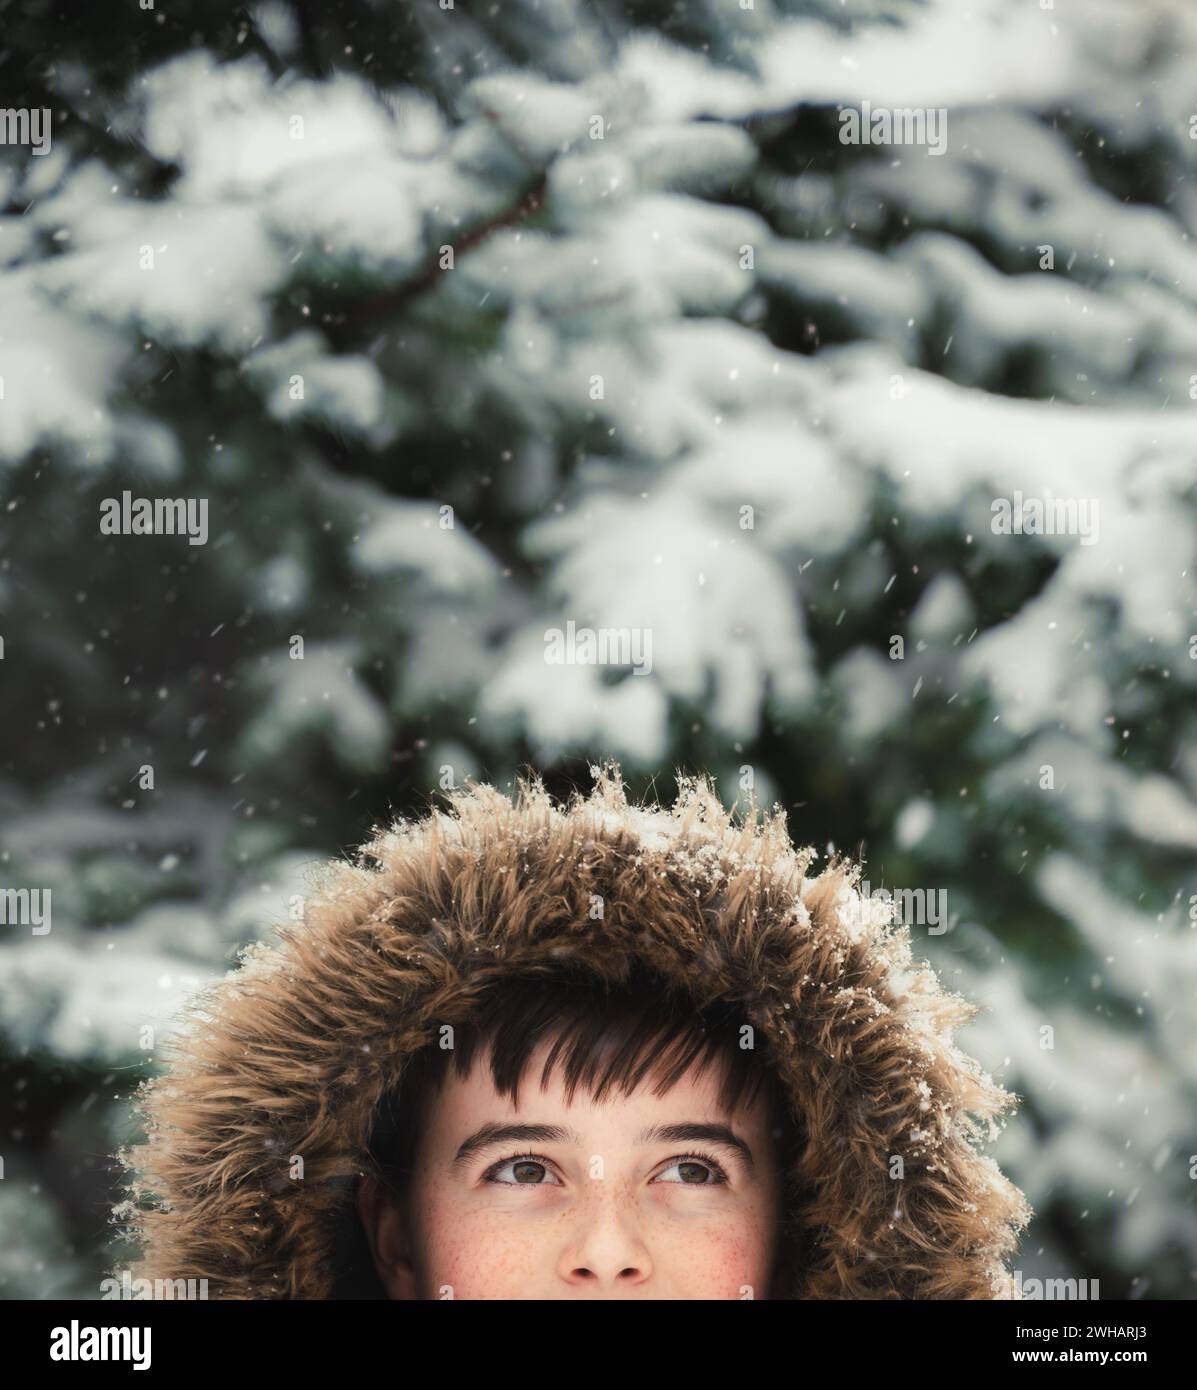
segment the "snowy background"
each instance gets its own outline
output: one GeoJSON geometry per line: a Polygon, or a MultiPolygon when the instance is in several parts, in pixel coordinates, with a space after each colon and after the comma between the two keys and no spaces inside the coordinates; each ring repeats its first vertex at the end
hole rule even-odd
{"type": "Polygon", "coordinates": [[[796,841],[865,853],[871,884],[946,893],[951,931],[912,927],[917,948],[984,1011],[959,1039],[1025,1103],[991,1149],[1037,1210],[1018,1264],[1024,1277],[1099,1278],[1102,1297],[1193,1298],[1197,1282],[1197,343],[1197,12],[1187,0],[742,0],[665,3],[280,3],[82,11],[69,24],[36,0],[2,16],[0,105],[53,110],[51,152],[0,147],[0,887],[52,889],[53,931],[0,925],[0,1294],[98,1297],[117,1147],[133,1136],[127,1103],[182,997],[234,966],[237,948],[281,921],[311,862],[348,850],[381,818],[470,775],[504,782],[529,762],[562,792],[602,754],[620,757],[631,792],[672,796],[674,768],[712,770],[727,797],[785,805],[796,841]],[[651,630],[652,673],[545,662],[545,631],[570,622],[651,630]],[[947,110],[947,148],[843,145],[837,109],[865,102],[947,110]],[[122,494],[208,499],[209,540],[99,533],[100,502],[122,494]],[[1016,495],[1098,501],[1099,536],[994,533],[992,503],[1016,495]]]}

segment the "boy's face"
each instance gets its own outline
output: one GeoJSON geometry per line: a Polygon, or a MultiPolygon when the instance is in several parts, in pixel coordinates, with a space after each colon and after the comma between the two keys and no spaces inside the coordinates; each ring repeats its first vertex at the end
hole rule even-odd
{"type": "Polygon", "coordinates": [[[662,1096],[653,1095],[651,1077],[629,1097],[616,1092],[597,1105],[581,1088],[567,1105],[558,1067],[543,1092],[536,1087],[549,1041],[534,1054],[516,1104],[496,1093],[487,1060],[479,1057],[466,1080],[450,1069],[441,1090],[430,1097],[421,1127],[407,1200],[397,1207],[366,1183],[358,1205],[382,1281],[391,1299],[732,1299],[768,1297],[781,1219],[781,1176],[765,1090],[730,1117],[717,1105],[718,1069],[688,1073],[662,1096]],[[715,1127],[701,1135],[692,1126],[715,1127]]]}

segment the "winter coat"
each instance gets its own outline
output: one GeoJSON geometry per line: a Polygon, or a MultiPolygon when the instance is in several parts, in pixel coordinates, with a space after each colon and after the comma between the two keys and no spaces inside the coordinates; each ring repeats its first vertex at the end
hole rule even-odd
{"type": "Polygon", "coordinates": [[[482,994],[534,966],[570,969],[617,984],[634,961],[686,990],[698,1004],[734,998],[753,1028],[763,1031],[783,1092],[807,1129],[783,1229],[799,1269],[780,1296],[807,1299],[1009,1299],[1019,1295],[1006,1264],[1031,1213],[1024,1196],[980,1150],[1016,1101],[951,1040],[976,1007],[943,989],[929,965],[913,960],[908,928],[855,889],[857,870],[842,860],[810,875],[814,852],[794,850],[782,814],[729,816],[708,780],[684,778],[672,809],[628,804],[616,766],[598,768],[595,790],[559,806],[535,777],[521,781],[513,798],[482,784],[448,793],[448,808],[379,832],[354,862],[332,862],[302,916],[246,950],[241,965],[194,1001],[163,1073],[143,1086],[138,1105],[147,1138],[118,1156],[128,1174],[128,1199],[115,1213],[136,1251],[134,1278],[208,1279],[208,1298],[331,1298],[356,1296],[342,1253],[355,1222],[354,1184],[371,1168],[368,1142],[378,1102],[443,1024],[466,1022],[482,994]],[[599,894],[602,917],[587,911],[599,894]]]}

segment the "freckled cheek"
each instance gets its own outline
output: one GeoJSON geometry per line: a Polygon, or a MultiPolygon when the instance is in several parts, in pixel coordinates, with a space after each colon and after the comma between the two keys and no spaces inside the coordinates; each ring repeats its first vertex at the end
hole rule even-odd
{"type": "Polygon", "coordinates": [[[653,1234],[654,1262],[657,1274],[679,1290],[679,1297],[714,1299],[766,1298],[771,1277],[771,1252],[775,1243],[774,1214],[764,1201],[733,1210],[720,1209],[701,1213],[694,1209],[689,1222],[661,1220],[653,1234]]]}
{"type": "Polygon", "coordinates": [[[765,1247],[751,1228],[726,1229],[714,1228],[706,1232],[680,1233],[675,1237],[658,1240],[657,1273],[663,1275],[668,1270],[685,1298],[739,1299],[746,1284],[754,1290],[753,1297],[764,1297],[767,1258],[765,1247]]]}
{"type": "Polygon", "coordinates": [[[425,1282],[430,1286],[432,1299],[440,1297],[439,1288],[451,1284],[456,1299],[519,1297],[529,1288],[537,1267],[536,1243],[521,1238],[521,1227],[497,1214],[484,1211],[462,1211],[449,1202],[444,1208],[434,1207],[426,1216],[423,1241],[425,1282]]]}

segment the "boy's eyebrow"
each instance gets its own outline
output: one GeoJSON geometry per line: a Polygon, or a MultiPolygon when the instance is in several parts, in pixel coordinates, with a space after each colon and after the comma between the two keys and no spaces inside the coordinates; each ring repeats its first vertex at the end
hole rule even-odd
{"type": "MultiPolygon", "coordinates": [[[[459,1147],[451,1163],[453,1169],[461,1169],[480,1151],[499,1145],[513,1143],[582,1143],[582,1135],[568,1126],[545,1124],[487,1122],[465,1139],[459,1147]]],[[[751,1147],[727,1125],[722,1123],[680,1122],[646,1127],[636,1137],[636,1144],[703,1142],[719,1145],[737,1152],[750,1174],[755,1169],[751,1147]]]]}
{"type": "Polygon", "coordinates": [[[461,1143],[451,1164],[454,1169],[462,1168],[479,1151],[502,1144],[528,1142],[581,1144],[581,1136],[573,1129],[566,1126],[543,1124],[487,1122],[461,1143]]]}
{"type": "Polygon", "coordinates": [[[672,1143],[700,1142],[723,1146],[736,1152],[743,1161],[746,1169],[751,1174],[754,1170],[754,1160],[750,1146],[725,1123],[713,1123],[682,1122],[673,1124],[650,1126],[637,1135],[637,1143],[665,1142],[672,1143]]]}

